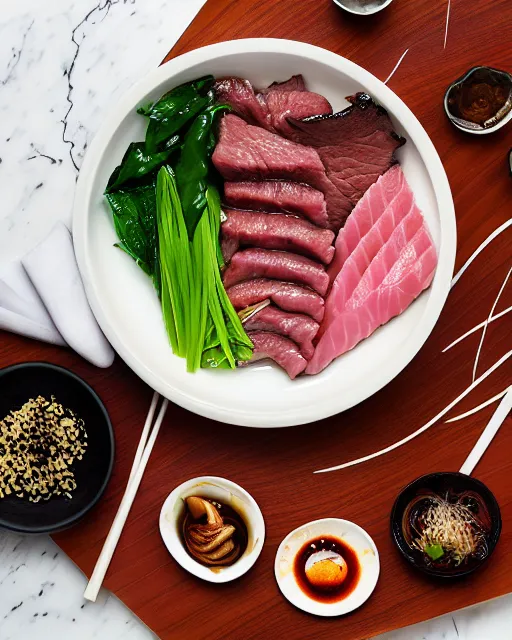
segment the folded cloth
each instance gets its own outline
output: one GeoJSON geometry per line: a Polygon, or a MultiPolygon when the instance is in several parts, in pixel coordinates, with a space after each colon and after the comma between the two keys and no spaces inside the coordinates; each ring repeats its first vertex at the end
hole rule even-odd
{"type": "Polygon", "coordinates": [[[20,262],[16,261],[0,268],[0,329],[16,333],[43,341],[58,345],[65,345],[66,343],[56,328],[41,299],[20,262]]]}
{"type": "Polygon", "coordinates": [[[77,264],[70,232],[63,223],[58,223],[47,237],[21,260],[23,266],[33,286],[39,295],[54,325],[66,343],[83,357],[98,367],[108,367],[113,363],[114,351],[101,331],[89,306],[77,264]]]}

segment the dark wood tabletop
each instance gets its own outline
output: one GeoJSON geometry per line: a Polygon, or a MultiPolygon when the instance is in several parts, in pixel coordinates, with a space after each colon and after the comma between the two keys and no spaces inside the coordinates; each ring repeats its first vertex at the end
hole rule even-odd
{"type": "MultiPolygon", "coordinates": [[[[389,536],[389,513],[398,489],[419,475],[436,470],[458,470],[494,411],[492,406],[458,423],[439,423],[406,446],[360,466],[324,475],[313,475],[313,470],[338,464],[385,447],[426,423],[469,385],[480,334],[476,333],[443,355],[440,351],[459,335],[485,319],[511,264],[512,228],[499,236],[476,260],[450,294],[437,326],[418,356],[393,382],[359,406],[322,422],[283,430],[256,430],[219,424],[171,405],[105,583],[162,638],[339,638],[365,638],[476,603],[512,591],[512,421],[509,417],[474,473],[494,491],[503,512],[503,533],[494,556],[483,570],[462,581],[440,582],[418,575],[401,560],[389,536]],[[267,537],[261,557],[249,573],[234,583],[214,586],[192,577],[174,562],[163,545],[158,530],[158,513],[167,494],[182,481],[203,474],[222,475],[244,486],[257,499],[266,519],[267,537]],[[322,619],[299,612],[280,595],[273,574],[274,556],[280,542],[289,531],[306,521],[328,516],[351,519],[371,533],[380,552],[381,576],[374,594],[364,606],[344,618],[322,619]]],[[[325,47],[359,64],[384,80],[407,47],[409,51],[389,85],[421,120],[444,162],[454,196],[458,228],[457,269],[466,261],[478,244],[512,215],[512,183],[505,158],[512,144],[512,124],[495,134],[472,137],[453,128],[443,112],[442,99],[447,85],[473,65],[484,64],[512,71],[512,3],[508,0],[452,2],[447,44],[443,49],[447,0],[395,0],[387,10],[373,17],[358,18],[342,12],[329,0],[209,0],[168,58],[205,44],[237,38],[262,36],[294,39],[325,47]]],[[[69,351],[1,333],[0,366],[27,360],[46,360],[67,366],[86,379],[105,401],[115,427],[117,446],[115,471],[104,499],[80,526],[55,536],[55,540],[88,575],[92,570],[122,496],[152,393],[118,357],[110,369],[98,370],[69,351]]],[[[507,315],[489,326],[478,371],[482,373],[511,348],[511,320],[507,315]]],[[[471,408],[505,388],[512,378],[512,364],[509,360],[448,415],[471,408]]],[[[497,311],[512,305],[511,286],[504,292],[497,311]]]]}

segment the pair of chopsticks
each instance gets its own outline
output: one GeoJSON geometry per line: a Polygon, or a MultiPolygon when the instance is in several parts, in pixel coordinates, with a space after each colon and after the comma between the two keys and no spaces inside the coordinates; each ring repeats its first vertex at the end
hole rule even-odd
{"type": "Polygon", "coordinates": [[[140,484],[168,406],[168,400],[164,399],[162,403],[156,420],[153,426],[153,421],[160,396],[157,392],[154,392],[150,407],[134,459],[127,486],[121,502],[91,577],[84,593],[84,598],[90,601],[95,602],[123,529],[140,484]]]}
{"type": "Polygon", "coordinates": [[[479,461],[508,415],[512,409],[512,385],[508,390],[506,394],[502,399],[497,409],[464,463],[460,469],[460,473],[470,475],[479,461]]]}

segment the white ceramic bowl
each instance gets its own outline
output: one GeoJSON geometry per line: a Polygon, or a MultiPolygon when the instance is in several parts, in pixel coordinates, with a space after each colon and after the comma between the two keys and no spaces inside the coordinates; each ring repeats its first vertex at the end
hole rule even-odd
{"type": "Polygon", "coordinates": [[[453,202],[447,178],[438,155],[426,132],[406,105],[386,86],[367,71],[340,56],[309,44],[275,39],[249,39],[221,43],[193,51],[170,61],[143,78],[110,113],[90,146],[81,170],[75,197],[73,231],[77,259],[92,309],[104,333],[119,354],[144,381],[167,398],[190,410],[213,419],[239,425],[263,427],[287,426],[315,421],[345,410],[374,394],[396,376],[418,352],[435,325],[450,288],[456,249],[456,230],[453,202]],[[200,370],[193,374],[186,373],[185,361],[172,354],[165,331],[158,300],[149,279],[126,254],[112,247],[117,240],[110,213],[102,195],[110,173],[119,162],[130,142],[143,139],[146,122],[136,111],[137,106],[157,98],[174,86],[208,73],[218,76],[237,75],[247,77],[258,87],[302,72],[310,89],[325,95],[336,110],[346,107],[345,96],[365,90],[387,109],[398,132],[407,138],[407,144],[398,151],[400,161],[429,227],[439,254],[438,266],[431,288],[420,296],[404,313],[387,324],[316,376],[305,376],[291,382],[283,370],[264,362],[237,370],[200,370]]]}
{"type": "Polygon", "coordinates": [[[350,8],[343,0],[333,0],[335,4],[344,10],[355,15],[359,15],[366,16],[373,15],[381,11],[390,5],[393,0],[387,0],[378,6],[372,9],[366,9],[366,10],[362,7],[359,9],[354,8],[350,8]]]}
{"type": "Polygon", "coordinates": [[[292,531],[282,542],[277,551],[274,568],[276,580],[283,595],[295,606],[309,613],[320,616],[337,616],[346,614],[361,606],[371,595],[377,583],[380,571],[380,564],[378,550],[373,540],[366,531],[351,521],[334,518],[326,518],[307,523],[292,531]],[[328,603],[320,602],[311,598],[302,591],[295,578],[293,571],[293,565],[296,554],[306,542],[324,536],[331,536],[340,538],[350,546],[356,552],[361,568],[360,578],[354,590],[345,598],[337,602],[328,603]]]}
{"type": "Polygon", "coordinates": [[[245,490],[237,484],[224,478],[212,476],[204,476],[192,479],[183,483],[173,490],[162,506],[159,523],[161,535],[167,548],[175,560],[185,569],[194,575],[209,582],[222,583],[232,581],[246,573],[255,563],[263,547],[265,536],[265,526],[263,517],[260,509],[253,497],[245,490]],[[238,512],[244,519],[248,529],[248,543],[246,551],[233,565],[225,567],[217,567],[213,570],[195,560],[186,550],[182,540],[179,528],[180,521],[185,509],[184,499],[194,495],[219,501],[230,506],[238,512]]]}

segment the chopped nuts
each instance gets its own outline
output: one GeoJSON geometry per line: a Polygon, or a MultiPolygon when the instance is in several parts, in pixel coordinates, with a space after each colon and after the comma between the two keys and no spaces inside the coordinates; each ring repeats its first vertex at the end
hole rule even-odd
{"type": "Polygon", "coordinates": [[[47,501],[54,495],[64,495],[69,498],[77,486],[72,467],[74,461],[82,459],[87,447],[87,436],[83,420],[57,402],[53,395],[50,401],[39,395],[38,398],[27,401],[19,410],[12,411],[0,421],[0,498],[13,494],[20,498],[27,498],[31,502],[47,501]]]}

